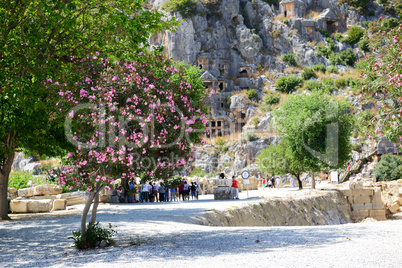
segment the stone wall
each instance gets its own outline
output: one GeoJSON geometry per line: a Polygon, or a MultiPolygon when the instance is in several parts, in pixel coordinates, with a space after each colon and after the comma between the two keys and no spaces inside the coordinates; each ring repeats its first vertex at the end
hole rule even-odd
{"type": "Polygon", "coordinates": [[[276,199],[258,203],[244,207],[219,211],[206,212],[203,216],[196,219],[199,224],[213,226],[298,226],[319,225],[342,224],[351,222],[350,217],[350,209],[341,193],[334,191],[322,192],[317,196],[291,200],[284,200],[276,199]]]}

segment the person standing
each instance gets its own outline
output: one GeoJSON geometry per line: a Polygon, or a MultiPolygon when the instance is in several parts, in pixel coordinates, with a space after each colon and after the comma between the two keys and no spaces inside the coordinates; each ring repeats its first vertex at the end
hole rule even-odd
{"type": "Polygon", "coordinates": [[[190,187],[192,200],[194,200],[194,196],[196,199],[196,187],[194,183],[195,182],[191,182],[191,186],[190,187]]]}
{"type": "Polygon", "coordinates": [[[277,189],[279,190],[281,183],[281,181],[279,177],[278,178],[277,177],[275,181],[277,189]]]}
{"type": "Polygon", "coordinates": [[[189,200],[189,196],[190,186],[187,181],[185,181],[183,191],[183,202],[185,199],[189,200]]]}
{"type": "Polygon", "coordinates": [[[290,185],[293,189],[295,186],[295,179],[292,177],[291,177],[290,181],[290,185]]]}
{"type": "Polygon", "coordinates": [[[161,181],[159,188],[158,187],[159,195],[159,202],[164,202],[165,200],[165,187],[163,183],[161,181]]]}
{"type": "Polygon", "coordinates": [[[235,189],[235,199],[239,199],[239,195],[238,184],[237,179],[236,181],[235,176],[232,176],[232,187],[236,188],[235,189]]]}
{"type": "Polygon", "coordinates": [[[180,201],[180,196],[184,202],[184,183],[185,185],[184,180],[179,187],[179,199],[180,201]]]}
{"type": "Polygon", "coordinates": [[[199,186],[197,182],[195,182],[196,192],[196,198],[198,201],[199,190],[199,186]]]}
{"type": "Polygon", "coordinates": [[[176,188],[175,186],[171,186],[170,193],[171,194],[170,201],[173,202],[171,201],[176,201],[176,188]]]}
{"type": "Polygon", "coordinates": [[[168,184],[167,184],[163,187],[165,187],[165,191],[164,202],[169,202],[169,194],[170,190],[168,184]]]}
{"type": "Polygon", "coordinates": [[[150,184],[149,186],[148,182],[146,182],[143,184],[142,193],[143,199],[142,197],[143,202],[149,202],[149,194],[150,184]]]}
{"type": "Polygon", "coordinates": [[[273,188],[275,188],[275,175],[273,175],[271,179],[271,183],[273,188]]]}
{"type": "Polygon", "coordinates": [[[269,178],[268,180],[268,187],[270,190],[272,186],[272,182],[269,178]]]}
{"type": "Polygon", "coordinates": [[[159,188],[159,187],[156,182],[153,184],[155,200],[155,202],[158,202],[159,188]]]}

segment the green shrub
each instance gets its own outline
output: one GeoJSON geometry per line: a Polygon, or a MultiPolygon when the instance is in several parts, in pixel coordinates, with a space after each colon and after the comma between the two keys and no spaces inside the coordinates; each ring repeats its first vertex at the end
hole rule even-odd
{"type": "Polygon", "coordinates": [[[374,170],[374,176],[377,180],[382,181],[387,181],[396,180],[402,178],[402,159],[401,157],[390,154],[386,154],[381,156],[381,160],[375,165],[374,170]]]}
{"type": "Polygon", "coordinates": [[[308,80],[312,78],[316,78],[317,76],[313,69],[311,68],[305,68],[302,73],[301,76],[303,80],[308,80]]]}
{"type": "Polygon", "coordinates": [[[255,133],[251,132],[248,132],[246,135],[247,141],[254,141],[258,139],[258,138],[255,133]]]}
{"type": "Polygon", "coordinates": [[[346,65],[353,66],[354,64],[354,62],[357,58],[352,49],[350,48],[347,49],[347,50],[339,52],[339,53],[331,55],[329,59],[332,65],[346,65]]]}
{"type": "Polygon", "coordinates": [[[330,36],[328,31],[320,28],[316,28],[316,32],[322,33],[321,34],[325,37],[329,37],[330,36]]]}
{"type": "Polygon", "coordinates": [[[280,96],[277,94],[273,93],[269,93],[265,95],[264,99],[264,103],[268,105],[272,105],[278,103],[280,100],[280,96]]]}
{"type": "Polygon", "coordinates": [[[308,80],[304,82],[304,87],[306,90],[313,91],[322,90],[324,89],[324,85],[321,82],[312,80],[308,80]]]}
{"type": "Polygon", "coordinates": [[[254,89],[250,89],[246,91],[246,96],[249,98],[247,99],[254,100],[258,100],[258,94],[256,90],[254,89]]]}
{"type": "Polygon", "coordinates": [[[338,78],[340,79],[336,79],[335,82],[335,87],[339,89],[344,88],[346,85],[346,80],[343,78],[338,78]]]}
{"type": "Polygon", "coordinates": [[[350,9],[355,9],[358,13],[362,14],[367,15],[369,11],[369,4],[370,4],[372,0],[338,0],[338,5],[341,5],[345,3],[350,4],[348,5],[352,8],[350,9]]]}
{"type": "Polygon", "coordinates": [[[323,78],[323,81],[322,81],[324,85],[329,86],[334,86],[334,80],[331,78],[323,78]]]}
{"type": "Polygon", "coordinates": [[[366,40],[363,39],[359,41],[358,44],[359,49],[361,49],[363,51],[368,52],[369,50],[369,42],[366,40]]]}
{"type": "Polygon", "coordinates": [[[358,26],[353,26],[347,31],[348,35],[345,40],[348,43],[352,45],[353,45],[359,42],[362,37],[363,37],[365,30],[358,26]]]}
{"type": "Polygon", "coordinates": [[[325,38],[326,43],[327,41],[327,47],[332,51],[334,51],[336,47],[332,38],[327,37],[328,38],[325,38]]]}
{"type": "Polygon", "coordinates": [[[33,177],[32,173],[27,171],[17,171],[10,173],[8,187],[16,188],[17,190],[19,189],[26,188],[28,187],[28,183],[33,177]]]}
{"type": "Polygon", "coordinates": [[[330,65],[332,66],[327,67],[327,72],[332,73],[338,73],[338,70],[336,66],[330,65]]]}
{"type": "Polygon", "coordinates": [[[226,98],[226,102],[225,103],[227,108],[230,108],[231,102],[231,97],[229,96],[227,97],[226,98]]]}
{"type": "Polygon", "coordinates": [[[323,45],[317,45],[316,52],[317,56],[320,57],[325,57],[327,58],[334,53],[332,51],[329,47],[323,45]]]}
{"type": "Polygon", "coordinates": [[[342,43],[344,41],[343,38],[342,34],[340,33],[335,33],[333,36],[333,38],[337,41],[342,43]]]}
{"type": "Polygon", "coordinates": [[[382,24],[384,28],[390,29],[394,28],[399,25],[398,20],[394,18],[390,18],[388,19],[384,19],[382,24]]]}
{"type": "Polygon", "coordinates": [[[208,175],[208,173],[200,168],[194,168],[194,169],[190,171],[190,175],[193,177],[204,177],[208,175]]]}
{"type": "Polygon", "coordinates": [[[181,0],[177,1],[173,0],[168,0],[170,1],[165,2],[162,7],[167,11],[170,12],[179,12],[183,17],[185,19],[189,18],[197,14],[197,6],[198,0],[181,0]]]}
{"type": "Polygon", "coordinates": [[[108,246],[113,245],[114,241],[112,238],[116,231],[112,229],[112,226],[109,222],[109,228],[103,228],[99,226],[99,222],[95,223],[96,224],[89,223],[85,235],[81,235],[81,231],[73,231],[73,236],[68,238],[74,240],[74,247],[81,249],[86,249],[93,248],[101,246],[108,246]]]}
{"type": "Polygon", "coordinates": [[[355,68],[359,69],[363,69],[363,70],[367,68],[368,66],[368,62],[364,60],[359,60],[355,62],[355,68]]]}
{"type": "Polygon", "coordinates": [[[294,54],[284,54],[283,53],[282,58],[284,61],[289,63],[290,64],[295,66],[296,64],[296,62],[294,54]]]}
{"type": "Polygon", "coordinates": [[[303,79],[294,75],[292,75],[288,77],[282,77],[277,80],[276,84],[277,90],[281,92],[290,93],[298,89],[302,83],[303,81],[303,79]]]}
{"type": "Polygon", "coordinates": [[[312,67],[314,71],[320,71],[324,73],[326,72],[326,66],[322,63],[318,63],[320,64],[315,65],[312,67]]]}
{"type": "Polygon", "coordinates": [[[351,87],[353,89],[358,89],[360,85],[360,83],[359,79],[355,78],[346,78],[345,82],[347,86],[351,87]]]}

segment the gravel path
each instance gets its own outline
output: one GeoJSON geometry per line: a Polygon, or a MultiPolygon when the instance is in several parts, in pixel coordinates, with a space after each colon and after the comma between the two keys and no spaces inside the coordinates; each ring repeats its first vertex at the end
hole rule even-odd
{"type": "Polygon", "coordinates": [[[112,223],[118,232],[115,239],[118,243],[115,247],[85,251],[78,251],[71,247],[72,243],[67,237],[71,236],[71,231],[79,228],[81,206],[77,206],[67,215],[43,215],[31,217],[21,217],[17,220],[6,222],[0,222],[0,248],[1,252],[0,267],[179,267],[356,267],[402,267],[401,243],[402,239],[402,220],[390,220],[382,222],[371,222],[333,226],[289,227],[211,227],[194,224],[194,219],[206,210],[245,206],[249,204],[261,201],[261,196],[282,198],[309,195],[311,191],[296,192],[281,190],[274,192],[250,191],[250,199],[245,200],[245,193],[241,193],[241,200],[223,201],[213,201],[209,195],[198,201],[168,203],[101,205],[98,214],[98,219],[102,224],[112,223]]]}

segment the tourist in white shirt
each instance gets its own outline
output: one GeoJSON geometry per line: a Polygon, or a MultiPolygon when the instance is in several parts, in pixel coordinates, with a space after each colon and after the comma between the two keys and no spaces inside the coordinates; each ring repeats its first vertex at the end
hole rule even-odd
{"type": "Polygon", "coordinates": [[[151,186],[147,183],[149,182],[145,182],[143,185],[142,191],[143,199],[141,199],[145,202],[149,202],[149,194],[150,188],[151,186]]]}

